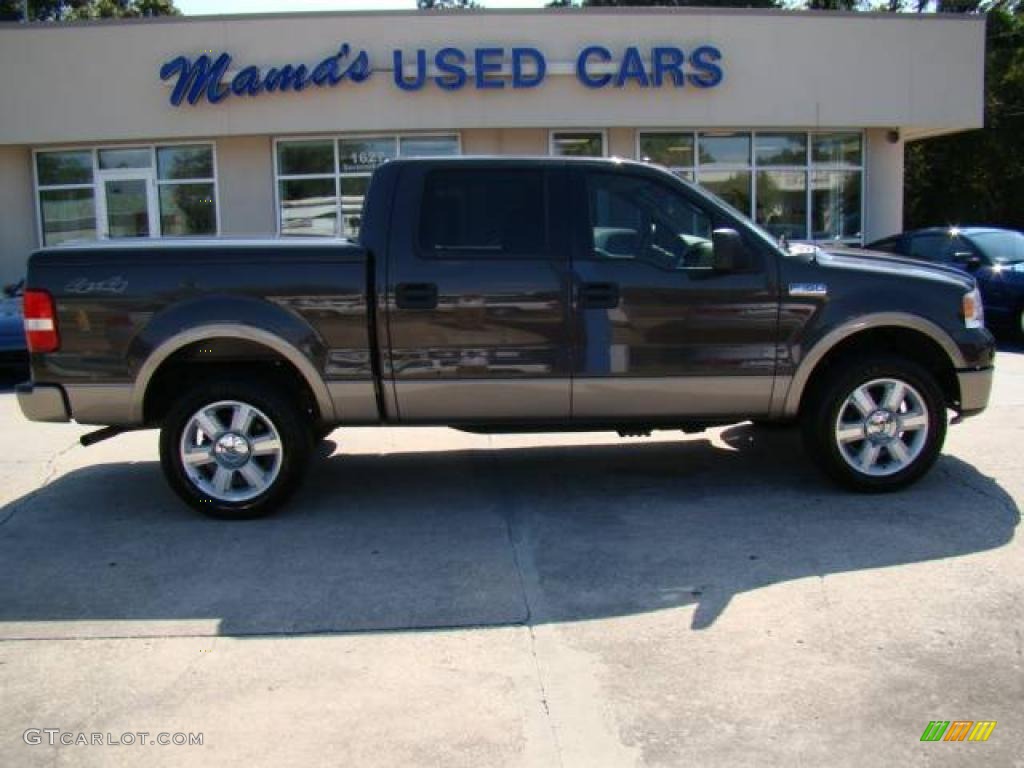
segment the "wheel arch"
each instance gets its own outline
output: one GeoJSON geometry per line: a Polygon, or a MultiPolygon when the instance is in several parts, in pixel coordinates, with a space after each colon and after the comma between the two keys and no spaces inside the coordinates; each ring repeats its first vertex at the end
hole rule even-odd
{"type": "Polygon", "coordinates": [[[960,398],[956,370],[967,365],[955,342],[936,324],[924,318],[904,313],[879,313],[856,318],[829,332],[809,349],[799,364],[786,393],[782,408],[784,417],[791,418],[798,415],[808,394],[834,362],[867,350],[896,352],[923,365],[935,374],[949,407],[956,407],[960,398]]]}
{"type": "Polygon", "coordinates": [[[250,326],[230,323],[211,323],[184,330],[161,342],[144,361],[140,367],[136,379],[131,407],[131,417],[137,423],[143,423],[147,415],[147,405],[152,386],[175,360],[177,354],[208,341],[225,340],[244,342],[266,351],[269,359],[278,359],[288,366],[290,371],[304,384],[322,420],[331,422],[335,417],[333,403],[326,384],[308,357],[285,339],[269,331],[250,326]]]}

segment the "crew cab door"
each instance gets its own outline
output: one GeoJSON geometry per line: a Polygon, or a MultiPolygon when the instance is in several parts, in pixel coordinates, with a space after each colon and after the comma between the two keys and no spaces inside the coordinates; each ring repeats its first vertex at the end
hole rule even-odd
{"type": "Polygon", "coordinates": [[[773,254],[738,223],[674,180],[626,166],[622,169],[576,168],[571,173],[572,192],[578,217],[572,268],[574,276],[574,346],[573,419],[578,422],[624,419],[753,416],[769,413],[776,361],[778,298],[773,254]],[[744,262],[727,271],[715,269],[711,239],[714,228],[737,228],[744,239],[744,262]]]}
{"type": "Polygon", "coordinates": [[[390,378],[399,421],[409,423],[568,421],[570,414],[570,382],[568,228],[556,226],[549,215],[551,200],[563,199],[564,171],[533,164],[445,162],[407,163],[401,170],[392,217],[386,307],[390,349],[386,354],[385,383],[390,378]]]}

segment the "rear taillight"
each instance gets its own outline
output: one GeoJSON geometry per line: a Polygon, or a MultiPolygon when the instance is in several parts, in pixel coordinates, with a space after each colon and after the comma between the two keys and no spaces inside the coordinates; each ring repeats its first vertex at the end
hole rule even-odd
{"type": "Polygon", "coordinates": [[[57,350],[60,344],[54,303],[52,298],[48,292],[37,290],[25,290],[23,297],[23,309],[24,325],[29,352],[44,353],[53,352],[57,350]]]}

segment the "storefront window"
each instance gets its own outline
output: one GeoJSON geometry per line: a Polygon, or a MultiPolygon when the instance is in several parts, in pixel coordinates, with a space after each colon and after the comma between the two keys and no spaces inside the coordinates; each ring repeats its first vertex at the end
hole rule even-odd
{"type": "Polygon", "coordinates": [[[276,158],[279,232],[283,235],[358,236],[363,202],[372,172],[386,161],[400,157],[427,156],[446,156],[459,154],[459,138],[455,135],[349,137],[308,140],[279,140],[276,144],[276,158]]]}
{"type": "Polygon", "coordinates": [[[861,238],[861,173],[853,171],[815,171],[812,175],[812,239],[817,240],[854,240],[861,238]]]}
{"type": "Polygon", "coordinates": [[[712,193],[718,196],[741,212],[748,215],[751,208],[751,180],[752,176],[750,171],[721,171],[701,169],[698,178],[699,183],[712,193]]]}
{"type": "Polygon", "coordinates": [[[216,183],[213,145],[209,144],[188,144],[174,146],[106,147],[60,151],[40,151],[35,154],[38,199],[42,244],[49,246],[68,242],[106,238],[217,234],[216,183]]]}
{"type": "Polygon", "coordinates": [[[747,215],[751,215],[771,233],[793,240],[839,240],[857,242],[862,238],[862,173],[863,139],[860,132],[717,132],[651,131],[637,133],[637,156],[646,161],[662,164],[684,178],[693,179],[747,215]]]}
{"type": "Polygon", "coordinates": [[[756,156],[756,162],[759,167],[770,166],[805,166],[807,162],[807,135],[803,133],[758,133],[755,138],[756,156]]]}
{"type": "Polygon", "coordinates": [[[45,234],[44,245],[57,245],[67,242],[96,239],[96,221],[93,189],[89,187],[80,189],[49,189],[40,191],[40,207],[43,230],[45,234]]]}
{"type": "Polygon", "coordinates": [[[811,214],[811,237],[815,240],[861,241],[862,235],[862,139],[859,133],[848,132],[844,133],[821,133],[812,135],[811,214]]]}
{"type": "Polygon", "coordinates": [[[593,157],[599,157],[604,156],[604,134],[599,131],[560,131],[551,133],[551,154],[558,156],[593,157]]]}
{"type": "Polygon", "coordinates": [[[699,134],[699,160],[701,168],[719,168],[723,166],[749,166],[751,162],[751,135],[747,133],[733,133],[729,134],[699,134]]]}
{"type": "Polygon", "coordinates": [[[216,189],[212,148],[206,144],[156,147],[157,175],[161,235],[166,236],[211,235],[217,234],[216,199],[216,189]]]}
{"type": "Polygon", "coordinates": [[[638,146],[640,159],[662,165],[689,180],[693,180],[694,152],[694,138],[692,134],[686,133],[659,133],[640,133],[638,146]]]}
{"type": "Polygon", "coordinates": [[[848,133],[822,133],[813,135],[812,150],[812,159],[815,164],[837,165],[860,168],[861,164],[861,137],[859,133],[850,132],[848,133]]]}
{"type": "Polygon", "coordinates": [[[758,170],[757,177],[756,197],[757,213],[756,219],[768,232],[777,237],[785,236],[789,240],[805,239],[807,235],[807,171],[773,170],[758,170]]]}

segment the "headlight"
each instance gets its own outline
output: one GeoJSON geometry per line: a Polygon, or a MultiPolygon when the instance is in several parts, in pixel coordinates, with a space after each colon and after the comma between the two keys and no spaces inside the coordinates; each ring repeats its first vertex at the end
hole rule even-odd
{"type": "Polygon", "coordinates": [[[966,328],[971,329],[984,328],[984,313],[983,304],[979,290],[976,288],[962,296],[962,312],[966,328]]]}

